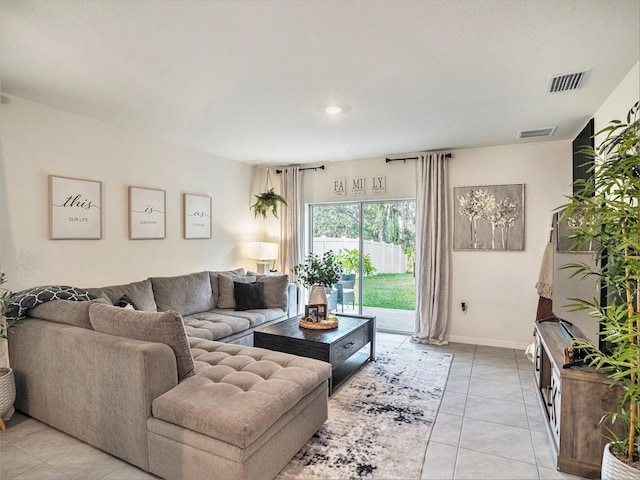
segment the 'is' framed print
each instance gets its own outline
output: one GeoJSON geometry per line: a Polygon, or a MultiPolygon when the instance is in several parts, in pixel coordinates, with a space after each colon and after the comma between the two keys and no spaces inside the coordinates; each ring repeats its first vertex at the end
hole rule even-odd
{"type": "Polygon", "coordinates": [[[129,189],[129,239],[164,239],[166,235],[166,193],[164,190],[130,186],[129,189]]]}

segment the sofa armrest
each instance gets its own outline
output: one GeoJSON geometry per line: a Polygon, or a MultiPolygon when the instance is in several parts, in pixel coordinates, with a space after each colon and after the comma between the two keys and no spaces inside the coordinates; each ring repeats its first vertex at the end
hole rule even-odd
{"type": "Polygon", "coordinates": [[[287,294],[288,301],[287,310],[287,316],[290,317],[296,316],[298,313],[298,288],[297,284],[293,283],[288,283],[287,294]]]}
{"type": "Polygon", "coordinates": [[[175,354],[167,345],[118,337],[78,327],[28,318],[12,331],[9,346],[10,361],[15,373],[17,391],[16,408],[48,424],[140,467],[148,469],[147,433],[146,422],[151,413],[152,400],[178,385],[175,354]]]}

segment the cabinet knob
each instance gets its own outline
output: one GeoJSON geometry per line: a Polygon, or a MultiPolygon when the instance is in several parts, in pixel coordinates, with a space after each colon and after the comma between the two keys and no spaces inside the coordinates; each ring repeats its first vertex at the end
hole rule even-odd
{"type": "Polygon", "coordinates": [[[344,349],[350,349],[354,344],[354,342],[351,342],[347,343],[344,347],[344,349]]]}

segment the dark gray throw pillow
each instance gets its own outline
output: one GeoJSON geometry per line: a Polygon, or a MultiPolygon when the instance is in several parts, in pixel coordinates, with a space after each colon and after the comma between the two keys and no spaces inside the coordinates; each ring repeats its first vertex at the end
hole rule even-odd
{"type": "Polygon", "coordinates": [[[236,305],[235,310],[265,309],[264,288],[264,284],[260,282],[244,283],[238,282],[234,282],[234,296],[236,305]]]}

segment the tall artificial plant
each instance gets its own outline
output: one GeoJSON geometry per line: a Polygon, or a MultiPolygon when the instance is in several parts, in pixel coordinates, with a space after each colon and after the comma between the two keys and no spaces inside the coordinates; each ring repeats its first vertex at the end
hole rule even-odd
{"type": "Polygon", "coordinates": [[[5,314],[9,309],[11,302],[12,292],[9,290],[2,287],[6,282],[6,278],[4,273],[0,271],[0,339],[7,339],[9,330],[18,323],[22,319],[6,319],[5,314]]]}
{"type": "Polygon", "coordinates": [[[627,427],[625,437],[612,436],[612,448],[624,453],[629,463],[638,461],[640,402],[640,149],[640,101],[630,109],[625,121],[615,120],[595,135],[605,137],[598,147],[587,152],[594,158],[591,179],[580,182],[578,191],[569,197],[569,202],[563,206],[562,220],[579,217],[583,220],[572,229],[572,250],[579,251],[583,245],[594,244],[594,267],[583,263],[572,263],[562,267],[572,270],[572,276],[596,278],[607,292],[607,300],[604,304],[597,299],[571,299],[575,310],[586,310],[599,321],[604,348],[588,342],[580,342],[577,346],[587,346],[591,351],[586,360],[598,369],[608,373],[609,377],[620,393],[618,411],[608,413],[615,424],[617,420],[627,427]]]}

